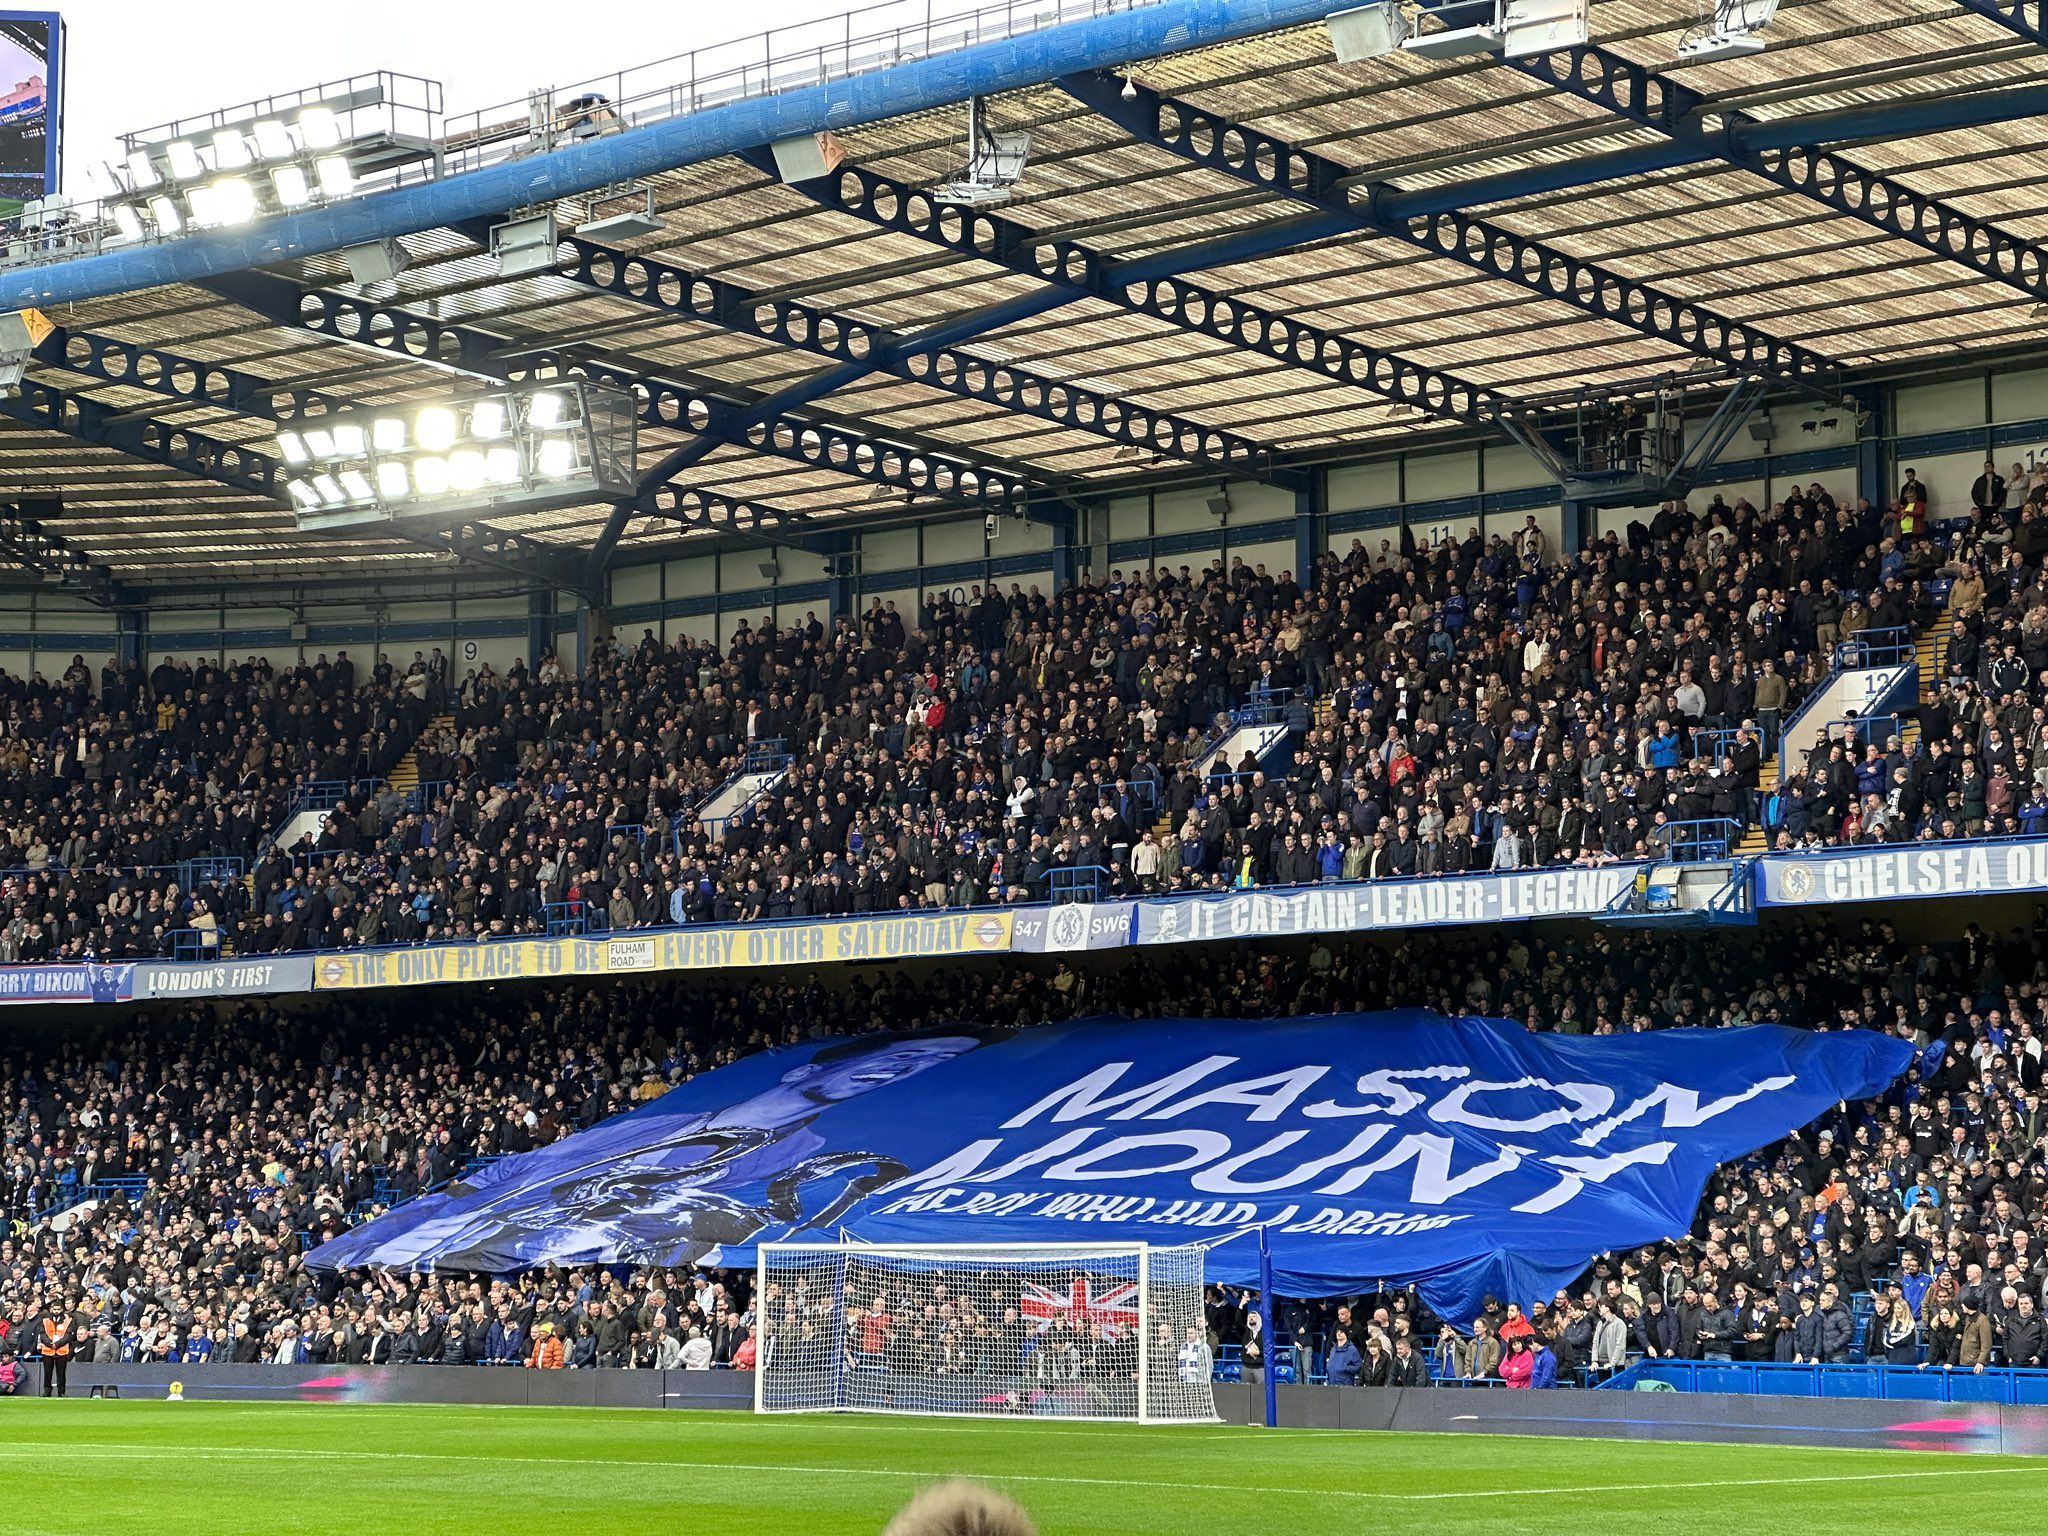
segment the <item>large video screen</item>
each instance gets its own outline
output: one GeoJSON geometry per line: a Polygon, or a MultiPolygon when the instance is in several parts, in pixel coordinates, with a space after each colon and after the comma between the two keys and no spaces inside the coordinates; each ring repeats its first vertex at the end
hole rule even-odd
{"type": "Polygon", "coordinates": [[[52,194],[58,187],[63,29],[58,14],[50,12],[0,11],[0,200],[14,204],[52,194]]]}

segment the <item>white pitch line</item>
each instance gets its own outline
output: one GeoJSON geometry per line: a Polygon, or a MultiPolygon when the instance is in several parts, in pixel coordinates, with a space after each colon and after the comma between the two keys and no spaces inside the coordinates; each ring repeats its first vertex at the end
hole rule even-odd
{"type": "Polygon", "coordinates": [[[1081,1477],[1003,1472],[976,1473],[959,1469],[917,1470],[720,1461],[690,1461],[558,1456],[508,1456],[486,1453],[363,1451],[250,1447],[138,1447],[119,1442],[54,1441],[0,1446],[0,1458],[91,1452],[99,1460],[282,1459],[461,1462],[470,1465],[497,1464],[634,1468],[651,1472],[696,1471],[738,1471],[835,1477],[861,1476],[923,1481],[981,1475],[995,1482],[1343,1498],[1387,1502],[1427,1502],[1519,1496],[1686,1491],[1744,1487],[1770,1487],[1980,1477],[2048,1472],[2048,1463],[1783,1477],[1594,1485],[1515,1486],[1511,1488],[1413,1493],[1366,1490],[1081,1477]]]}

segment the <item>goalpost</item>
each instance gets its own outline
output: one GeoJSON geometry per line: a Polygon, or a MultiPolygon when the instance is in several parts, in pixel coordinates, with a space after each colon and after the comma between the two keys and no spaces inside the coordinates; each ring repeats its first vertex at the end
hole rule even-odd
{"type": "Polygon", "coordinates": [[[1058,1417],[1137,1422],[1217,1422],[1203,1302],[1203,1249],[1137,1244],[880,1245],[782,1242],[758,1245],[755,1302],[758,1337],[754,1408],[763,1413],[848,1411],[982,1417],[1058,1417]]]}

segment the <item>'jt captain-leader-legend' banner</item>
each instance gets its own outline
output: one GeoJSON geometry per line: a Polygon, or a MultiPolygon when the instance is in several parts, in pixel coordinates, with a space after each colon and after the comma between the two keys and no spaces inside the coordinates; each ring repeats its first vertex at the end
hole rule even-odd
{"type": "MultiPolygon", "coordinates": [[[[927,1244],[1121,1240],[1179,1244],[1268,1227],[1280,1292],[1327,1296],[1378,1282],[1417,1283],[1440,1314],[1469,1318],[1486,1292],[1527,1302],[1569,1282],[1594,1255],[1683,1233],[1713,1168],[1806,1124],[1834,1103],[1882,1092],[1910,1063],[1911,1044],[1864,1031],[1817,1034],[1772,1026],[1599,1037],[1532,1035],[1511,1022],[1408,1011],[1270,1022],[1093,1020],[1007,1033],[971,1029],[866,1037],[769,1051],[697,1078],[651,1104],[402,1207],[315,1250],[314,1266],[503,1271],[553,1264],[752,1265],[754,1243],[805,1234],[927,1244]]],[[[1210,1280],[1255,1283],[1257,1245],[1236,1240],[1209,1254],[1210,1280]]]]}

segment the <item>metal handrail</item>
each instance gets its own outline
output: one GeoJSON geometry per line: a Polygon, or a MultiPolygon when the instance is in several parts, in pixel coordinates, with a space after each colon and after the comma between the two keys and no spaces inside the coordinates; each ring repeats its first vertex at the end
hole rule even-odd
{"type": "Polygon", "coordinates": [[[1695,821],[1669,822],[1651,828],[1645,839],[1664,841],[1666,861],[1677,863],[1726,861],[1745,829],[1743,823],[1731,818],[1710,818],[1695,821]]]}

